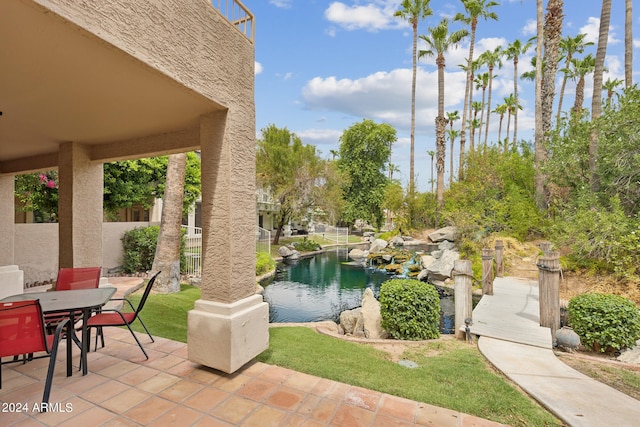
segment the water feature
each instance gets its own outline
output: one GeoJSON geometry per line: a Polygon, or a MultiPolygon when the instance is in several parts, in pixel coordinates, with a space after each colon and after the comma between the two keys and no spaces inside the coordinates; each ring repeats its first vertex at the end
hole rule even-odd
{"type": "MultiPolygon", "coordinates": [[[[326,320],[338,321],[340,312],[361,306],[362,294],[366,288],[371,288],[377,298],[382,283],[394,277],[385,271],[352,261],[348,257],[349,248],[337,248],[309,258],[303,258],[293,262],[279,264],[273,281],[265,287],[264,298],[270,307],[270,322],[278,323],[285,322],[310,322],[326,320]]],[[[441,298],[441,333],[453,333],[453,298],[451,293],[438,288],[441,298]]]]}

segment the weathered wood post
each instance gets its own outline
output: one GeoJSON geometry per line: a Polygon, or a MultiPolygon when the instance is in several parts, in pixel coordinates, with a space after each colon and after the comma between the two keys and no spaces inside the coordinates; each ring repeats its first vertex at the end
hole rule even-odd
{"type": "Polygon", "coordinates": [[[503,259],[504,251],[504,245],[502,240],[496,240],[495,245],[496,272],[496,277],[504,277],[504,257],[503,259]]]}
{"type": "Polygon", "coordinates": [[[493,250],[489,248],[482,248],[482,285],[483,295],[493,295],[493,283],[494,279],[493,272],[493,250]]]}
{"type": "Polygon", "coordinates": [[[552,337],[555,337],[556,332],[560,326],[560,310],[559,287],[560,270],[559,257],[559,253],[556,251],[547,250],[543,256],[539,258],[537,266],[539,270],[539,296],[540,318],[540,325],[551,328],[552,337]]]}
{"type": "Polygon", "coordinates": [[[455,336],[460,339],[465,339],[465,333],[463,327],[467,318],[472,318],[472,264],[470,260],[454,260],[454,293],[455,315],[455,336]]]}
{"type": "Polygon", "coordinates": [[[547,253],[552,251],[552,243],[547,241],[544,241],[539,244],[540,249],[544,252],[543,253],[546,255],[547,253]]]}

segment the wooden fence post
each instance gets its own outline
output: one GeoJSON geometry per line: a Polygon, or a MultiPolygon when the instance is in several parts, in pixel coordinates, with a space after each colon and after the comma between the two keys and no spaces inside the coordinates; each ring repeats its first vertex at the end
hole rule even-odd
{"type": "Polygon", "coordinates": [[[545,251],[545,255],[539,258],[537,266],[539,270],[539,296],[540,318],[540,325],[551,328],[552,338],[555,341],[555,334],[560,326],[560,309],[559,288],[560,268],[558,251],[545,251]]]}
{"type": "Polygon", "coordinates": [[[545,255],[550,252],[552,251],[552,243],[547,241],[544,241],[539,244],[540,249],[542,250],[545,255]]]}
{"type": "Polygon", "coordinates": [[[472,264],[470,260],[454,260],[454,294],[455,316],[455,336],[460,339],[465,339],[465,333],[463,327],[467,318],[472,318],[472,264]]]}
{"type": "Polygon", "coordinates": [[[494,278],[493,273],[493,251],[489,248],[482,248],[482,285],[483,295],[493,295],[493,282],[494,278]]]}
{"type": "Polygon", "coordinates": [[[496,270],[496,277],[504,277],[504,260],[503,256],[504,252],[504,245],[502,240],[496,240],[495,245],[496,270]]]}

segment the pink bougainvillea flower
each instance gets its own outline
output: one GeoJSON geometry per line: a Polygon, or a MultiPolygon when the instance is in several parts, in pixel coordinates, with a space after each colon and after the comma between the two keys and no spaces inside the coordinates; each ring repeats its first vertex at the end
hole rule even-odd
{"type": "Polygon", "coordinates": [[[56,187],[56,183],[52,180],[49,180],[46,184],[48,188],[54,188],[56,187]]]}
{"type": "Polygon", "coordinates": [[[44,174],[40,174],[39,177],[40,182],[46,182],[47,180],[47,176],[44,174]]]}

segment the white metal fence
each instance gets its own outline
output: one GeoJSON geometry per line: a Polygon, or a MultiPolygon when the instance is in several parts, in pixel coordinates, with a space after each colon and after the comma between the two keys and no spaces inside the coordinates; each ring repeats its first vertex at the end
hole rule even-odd
{"type": "Polygon", "coordinates": [[[349,229],[345,227],[336,227],[323,224],[315,224],[313,232],[310,234],[317,236],[321,236],[326,239],[333,241],[339,244],[344,244],[348,243],[349,229]]]}
{"type": "Polygon", "coordinates": [[[257,227],[256,232],[256,252],[265,252],[270,253],[271,236],[271,232],[261,227],[257,227]]]}
{"type": "MultiPolygon", "coordinates": [[[[182,228],[186,230],[184,253],[186,258],[186,264],[184,274],[188,277],[201,277],[202,247],[202,228],[182,225],[182,228]]],[[[262,251],[270,253],[271,232],[265,229],[258,227],[256,229],[256,252],[262,251]]]]}

